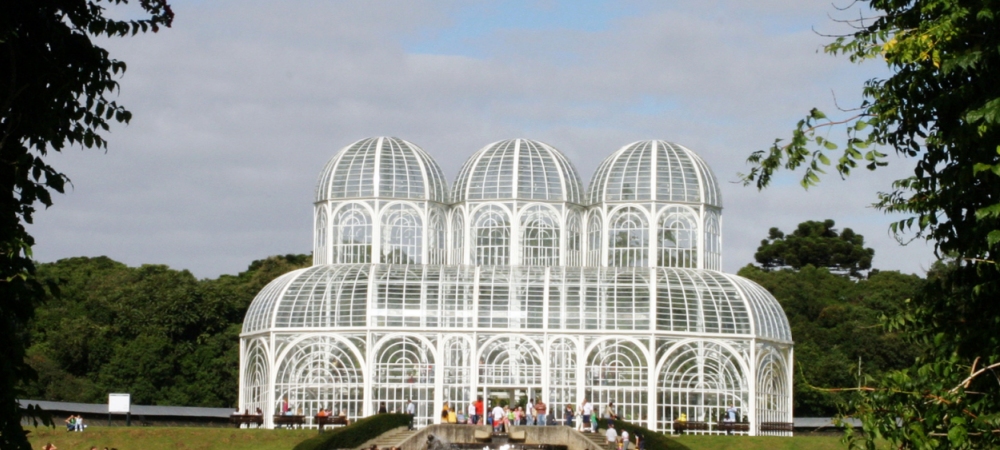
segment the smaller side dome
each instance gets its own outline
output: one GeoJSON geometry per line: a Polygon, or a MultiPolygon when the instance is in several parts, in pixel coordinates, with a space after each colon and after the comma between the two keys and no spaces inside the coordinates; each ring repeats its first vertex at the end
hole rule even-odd
{"type": "Polygon", "coordinates": [[[593,205],[603,202],[614,201],[659,201],[685,203],[701,203],[721,208],[722,202],[716,177],[709,167],[695,152],[680,145],[661,140],[636,141],[622,147],[603,161],[594,174],[588,192],[588,202],[593,205]]]}
{"type": "Polygon", "coordinates": [[[512,139],[495,142],[485,146],[468,159],[460,171],[452,192],[452,201],[508,199],[538,200],[582,203],[582,184],[574,166],[559,150],[542,142],[525,139],[512,139]]]}
{"type": "Polygon", "coordinates": [[[426,200],[447,203],[448,187],[440,167],[432,157],[415,144],[395,137],[373,137],[360,140],[343,148],[328,162],[320,175],[316,193],[316,202],[337,199],[378,197],[426,200]]]}

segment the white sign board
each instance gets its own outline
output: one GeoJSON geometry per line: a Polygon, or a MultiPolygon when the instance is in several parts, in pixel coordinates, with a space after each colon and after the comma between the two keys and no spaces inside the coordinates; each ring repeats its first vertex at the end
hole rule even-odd
{"type": "Polygon", "coordinates": [[[109,394],[108,407],[108,413],[130,413],[130,394],[125,393],[123,394],[117,394],[113,393],[109,394]]]}

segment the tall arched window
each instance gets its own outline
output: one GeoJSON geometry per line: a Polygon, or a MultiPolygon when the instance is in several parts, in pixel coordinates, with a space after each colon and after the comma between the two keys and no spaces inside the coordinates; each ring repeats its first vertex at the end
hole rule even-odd
{"type": "Polygon", "coordinates": [[[382,227],[382,259],[384,263],[393,264],[422,264],[422,220],[417,210],[410,206],[403,204],[394,204],[386,209],[383,214],[382,227]]]}
{"type": "Polygon", "coordinates": [[[358,263],[371,263],[372,222],[366,209],[359,204],[349,204],[341,209],[337,214],[335,223],[338,227],[336,249],[334,257],[337,263],[345,264],[358,263]]]}
{"type": "Polygon", "coordinates": [[[523,265],[542,266],[552,266],[559,265],[559,222],[554,212],[545,206],[535,205],[527,208],[522,215],[521,224],[522,228],[521,245],[521,260],[523,265]]]}
{"type": "Polygon", "coordinates": [[[452,216],[451,227],[451,238],[452,242],[451,247],[451,264],[466,264],[464,249],[465,230],[464,217],[464,211],[461,209],[455,209],[452,216]]]}
{"type": "Polygon", "coordinates": [[[316,244],[317,249],[322,248],[326,246],[326,242],[327,228],[326,230],[327,218],[325,206],[321,208],[316,220],[316,226],[315,230],[316,236],[316,244]]]}
{"type": "Polygon", "coordinates": [[[697,264],[697,249],[698,227],[694,212],[686,208],[678,206],[667,207],[661,214],[657,230],[657,266],[668,267],[695,268],[697,264]]]}
{"type": "Polygon", "coordinates": [[[444,264],[446,255],[446,235],[445,222],[443,212],[436,208],[432,208],[429,213],[428,228],[427,232],[428,238],[428,262],[431,264],[444,264]]]}
{"type": "Polygon", "coordinates": [[[566,260],[565,265],[570,266],[580,266],[582,262],[582,251],[581,220],[579,212],[570,210],[567,218],[566,249],[566,260]]]}
{"type": "Polygon", "coordinates": [[[721,270],[721,235],[720,218],[717,212],[710,210],[706,212],[704,246],[705,255],[704,260],[704,268],[712,270],[721,270]]]}
{"type": "Polygon", "coordinates": [[[602,246],[603,229],[600,215],[596,210],[590,212],[588,223],[588,245],[587,258],[589,266],[600,266],[602,246]]]}
{"type": "Polygon", "coordinates": [[[477,211],[474,226],[473,235],[475,250],[475,264],[480,265],[509,265],[510,241],[510,223],[506,213],[502,208],[493,205],[484,207],[477,211]]]}
{"type": "Polygon", "coordinates": [[[648,237],[649,231],[647,221],[643,212],[637,208],[627,207],[616,212],[609,222],[608,238],[609,252],[609,266],[623,266],[641,267],[648,266],[648,237]]]}

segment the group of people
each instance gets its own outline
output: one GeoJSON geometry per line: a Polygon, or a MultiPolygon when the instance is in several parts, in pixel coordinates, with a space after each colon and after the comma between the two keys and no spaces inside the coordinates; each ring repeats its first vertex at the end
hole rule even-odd
{"type": "MultiPolygon", "coordinates": [[[[629,450],[630,439],[630,435],[627,430],[622,430],[621,434],[619,435],[616,430],[613,423],[609,422],[607,431],[606,432],[606,441],[611,450],[629,450]]],[[[636,438],[636,448],[643,448],[642,446],[641,437],[637,435],[636,438]]]]}
{"type": "Polygon", "coordinates": [[[71,415],[64,421],[67,427],[67,431],[70,432],[76,431],[77,432],[83,432],[86,426],[83,419],[81,415],[71,415]]]}
{"type": "MultiPolygon", "coordinates": [[[[548,406],[540,399],[530,399],[526,407],[516,406],[512,408],[509,406],[502,406],[498,404],[492,409],[491,413],[486,419],[488,425],[492,425],[494,431],[501,432],[507,432],[510,426],[536,425],[543,426],[548,425],[548,406]]],[[[483,404],[480,398],[473,406],[483,404]]],[[[478,423],[478,421],[472,423],[478,423]]]]}

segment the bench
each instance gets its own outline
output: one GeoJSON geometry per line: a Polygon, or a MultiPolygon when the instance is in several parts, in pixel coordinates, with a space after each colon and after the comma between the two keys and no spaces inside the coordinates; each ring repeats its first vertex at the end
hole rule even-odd
{"type": "Polygon", "coordinates": [[[300,427],[305,424],[305,417],[302,415],[275,415],[273,418],[273,424],[276,426],[285,426],[300,427]]]}
{"type": "Polygon", "coordinates": [[[734,432],[749,432],[749,423],[731,422],[722,421],[717,424],[717,431],[734,432]]]}
{"type": "Polygon", "coordinates": [[[760,422],[760,431],[765,432],[765,431],[776,432],[794,432],[794,424],[786,422],[760,422]]]}
{"type": "Polygon", "coordinates": [[[234,424],[238,428],[245,424],[249,428],[251,424],[261,428],[263,424],[263,416],[258,415],[242,414],[235,414],[230,416],[230,423],[234,424]]]}
{"type": "Polygon", "coordinates": [[[341,416],[314,416],[314,422],[318,427],[320,431],[323,431],[324,426],[328,425],[332,426],[337,425],[341,425],[345,426],[350,424],[350,420],[345,416],[341,416]]]}
{"type": "Polygon", "coordinates": [[[710,424],[706,422],[692,421],[674,421],[673,424],[673,429],[675,432],[682,433],[686,431],[710,431],[710,424]]]}

